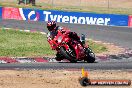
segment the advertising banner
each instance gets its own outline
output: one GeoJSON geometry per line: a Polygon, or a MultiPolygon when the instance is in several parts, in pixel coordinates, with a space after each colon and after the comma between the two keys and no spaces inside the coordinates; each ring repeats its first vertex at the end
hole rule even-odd
{"type": "Polygon", "coordinates": [[[3,7],[2,10],[2,19],[11,19],[22,20],[21,15],[20,17],[20,13],[18,8],[8,7],[3,7]]]}
{"type": "Polygon", "coordinates": [[[19,8],[19,11],[23,20],[30,20],[28,19],[35,21],[43,21],[54,20],[58,22],[69,23],[87,24],[98,25],[107,25],[122,26],[128,26],[128,15],[122,15],[106,14],[99,14],[91,13],[75,12],[66,12],[62,11],[46,10],[48,11],[44,10],[35,10],[27,9],[19,8]]]}
{"type": "Polygon", "coordinates": [[[24,20],[39,21],[43,21],[54,20],[58,22],[68,23],[83,24],[100,25],[105,25],[122,26],[128,26],[128,15],[122,15],[106,14],[101,14],[81,12],[66,12],[62,11],[48,10],[42,10],[34,9],[18,8],[13,8],[5,7],[7,8],[3,8],[3,13],[2,15],[3,19],[11,19],[24,20]]]}
{"type": "Polygon", "coordinates": [[[130,16],[129,17],[128,26],[131,27],[132,27],[132,15],[130,16]]]}

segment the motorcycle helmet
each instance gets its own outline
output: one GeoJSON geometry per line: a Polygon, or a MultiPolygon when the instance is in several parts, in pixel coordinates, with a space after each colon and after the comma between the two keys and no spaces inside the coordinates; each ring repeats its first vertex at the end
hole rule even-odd
{"type": "Polygon", "coordinates": [[[47,24],[47,29],[50,31],[54,30],[56,26],[56,22],[54,21],[48,21],[47,24]]]}

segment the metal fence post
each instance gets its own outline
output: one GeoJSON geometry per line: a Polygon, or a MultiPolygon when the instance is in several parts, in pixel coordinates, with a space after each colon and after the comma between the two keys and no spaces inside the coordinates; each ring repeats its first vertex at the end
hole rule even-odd
{"type": "Polygon", "coordinates": [[[108,0],[108,10],[110,7],[110,1],[108,0]]]}
{"type": "Polygon", "coordinates": [[[54,5],[54,0],[52,0],[52,8],[54,5]]]}
{"type": "Polygon", "coordinates": [[[81,7],[81,1],[82,0],[79,0],[79,4],[80,4],[79,6],[81,7]]]}
{"type": "Polygon", "coordinates": [[[26,2],[28,1],[25,0],[25,4],[28,4],[26,2]]]}

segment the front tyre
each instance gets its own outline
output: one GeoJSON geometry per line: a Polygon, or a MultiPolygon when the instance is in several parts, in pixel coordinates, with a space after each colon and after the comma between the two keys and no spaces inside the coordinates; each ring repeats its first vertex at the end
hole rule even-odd
{"type": "Polygon", "coordinates": [[[72,63],[76,63],[77,62],[74,57],[73,57],[67,52],[65,51],[67,50],[63,47],[61,47],[60,50],[61,54],[72,63]]]}
{"type": "Polygon", "coordinates": [[[87,48],[86,51],[87,56],[86,61],[89,63],[94,63],[95,61],[95,55],[90,48],[87,48]]]}

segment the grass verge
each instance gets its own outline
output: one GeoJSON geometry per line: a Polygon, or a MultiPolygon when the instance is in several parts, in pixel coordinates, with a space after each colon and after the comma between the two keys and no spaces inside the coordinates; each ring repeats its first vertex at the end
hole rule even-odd
{"type": "MultiPolygon", "coordinates": [[[[0,28],[0,56],[4,56],[19,57],[26,57],[26,56],[30,57],[37,56],[54,55],[55,53],[55,51],[51,50],[51,49],[47,41],[46,35],[43,35],[39,33],[24,32],[19,30],[11,30],[11,29],[9,30],[0,28]]],[[[107,51],[107,48],[104,46],[100,44],[97,44],[92,41],[89,41],[90,46],[93,50],[95,53],[99,53],[107,51]]]]}
{"type": "Polygon", "coordinates": [[[110,7],[112,8],[104,7],[99,7],[93,6],[95,7],[91,6],[62,6],[64,5],[60,6],[52,6],[51,4],[43,3],[39,3],[35,6],[30,5],[32,4],[26,5],[24,4],[18,5],[17,2],[11,2],[13,3],[5,2],[0,2],[0,6],[6,7],[10,7],[25,8],[37,9],[48,10],[57,10],[68,11],[79,12],[77,11],[82,12],[87,12],[96,13],[111,14],[126,14],[131,15],[132,13],[132,8],[114,8],[110,7]]]}

